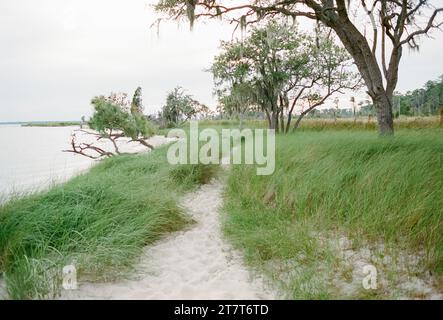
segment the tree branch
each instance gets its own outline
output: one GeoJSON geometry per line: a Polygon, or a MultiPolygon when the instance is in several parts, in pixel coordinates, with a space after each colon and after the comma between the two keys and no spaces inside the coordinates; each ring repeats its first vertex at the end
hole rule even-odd
{"type": "MultiPolygon", "coordinates": [[[[406,44],[411,44],[411,41],[414,41],[414,38],[420,35],[427,34],[430,30],[432,28],[439,28],[443,23],[440,23],[436,25],[434,25],[434,21],[437,16],[440,12],[443,12],[443,8],[438,8],[440,9],[435,9],[432,15],[429,19],[427,24],[425,28],[416,31],[409,34],[404,40],[399,43],[400,46],[406,44]]],[[[415,46],[415,44],[412,45],[415,46]]]]}

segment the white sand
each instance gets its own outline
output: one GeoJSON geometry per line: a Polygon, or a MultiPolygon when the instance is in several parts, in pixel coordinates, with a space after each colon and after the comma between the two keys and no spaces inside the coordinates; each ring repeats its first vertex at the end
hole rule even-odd
{"type": "Polygon", "coordinates": [[[175,233],[167,238],[146,249],[137,268],[138,272],[132,280],[127,280],[116,283],[103,284],[79,283],[79,290],[73,291],[63,291],[61,299],[272,299],[276,297],[265,289],[262,279],[253,277],[242,263],[242,259],[239,253],[233,250],[223,238],[220,226],[220,213],[219,208],[221,204],[223,183],[219,180],[215,180],[188,195],[183,200],[182,205],[197,223],[187,230],[175,233]]]}
{"type": "Polygon", "coordinates": [[[377,268],[377,289],[391,299],[410,299],[443,300],[443,293],[437,285],[438,280],[420,263],[425,260],[425,251],[420,251],[413,253],[409,253],[403,250],[398,250],[397,256],[391,256],[383,243],[366,243],[361,249],[353,248],[352,242],[344,234],[334,239],[329,239],[319,236],[320,240],[328,243],[333,250],[337,252],[337,257],[341,260],[342,270],[352,270],[352,281],[346,281],[338,271],[332,282],[337,289],[345,296],[349,297],[358,296],[358,292],[362,292],[362,280],[368,275],[364,271],[364,266],[371,265],[377,268]]]}

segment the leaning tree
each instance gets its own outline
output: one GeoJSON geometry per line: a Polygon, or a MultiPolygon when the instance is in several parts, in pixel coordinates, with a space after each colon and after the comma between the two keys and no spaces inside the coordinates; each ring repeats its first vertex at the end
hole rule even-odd
{"type": "Polygon", "coordinates": [[[63,151],[82,155],[92,159],[100,159],[123,154],[119,148],[119,141],[124,139],[128,142],[136,142],[150,149],[155,148],[145,140],[153,135],[154,131],[152,126],[148,119],[141,113],[140,105],[135,105],[134,102],[138,100],[142,90],[137,89],[133,99],[132,105],[127,98],[127,94],[123,93],[112,93],[108,96],[98,96],[93,98],[91,102],[94,109],[93,115],[88,122],[89,130],[83,129],[76,130],[71,137],[70,149],[63,151]],[[95,141],[91,142],[82,141],[78,141],[78,132],[93,137],[95,141]],[[101,141],[106,141],[111,143],[113,150],[112,152],[96,143],[101,141]]]}
{"type": "Polygon", "coordinates": [[[265,17],[274,17],[283,16],[295,18],[302,17],[319,22],[333,30],[354,60],[367,87],[367,93],[371,98],[376,109],[380,134],[386,135],[393,134],[393,96],[398,80],[399,66],[404,47],[418,48],[418,40],[420,36],[426,35],[434,28],[440,27],[442,23],[437,21],[439,14],[443,8],[437,8],[428,0],[276,0],[254,0],[235,2],[219,0],[159,0],[155,9],[166,14],[168,18],[179,19],[186,16],[190,21],[192,26],[195,19],[202,17],[221,17],[236,23],[243,29],[249,24],[256,23],[265,17]],[[373,33],[370,37],[366,35],[366,25],[370,25],[373,33]]]}

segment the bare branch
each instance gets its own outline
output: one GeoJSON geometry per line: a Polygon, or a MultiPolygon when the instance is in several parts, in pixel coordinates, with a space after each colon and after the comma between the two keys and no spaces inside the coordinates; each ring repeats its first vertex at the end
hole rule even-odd
{"type": "MultiPolygon", "coordinates": [[[[104,149],[97,146],[92,143],[87,143],[83,142],[77,143],[77,136],[74,132],[72,135],[70,146],[71,144],[71,149],[63,150],[63,152],[68,152],[78,154],[89,158],[95,160],[104,159],[102,158],[111,157],[117,155],[123,155],[129,153],[123,153],[119,150],[117,140],[120,138],[124,137],[124,135],[120,133],[114,133],[113,134],[111,130],[108,134],[101,134],[97,132],[93,132],[85,130],[79,129],[75,132],[80,132],[91,135],[95,136],[97,141],[104,139],[108,140],[112,143],[114,148],[114,152],[107,151],[104,149]]],[[[128,142],[137,142],[148,148],[152,150],[155,148],[145,140],[141,138],[129,140],[128,142]]]]}
{"type": "Polygon", "coordinates": [[[417,36],[426,34],[433,28],[438,28],[443,25],[443,23],[440,23],[436,25],[434,25],[434,21],[439,13],[443,12],[443,8],[438,8],[440,9],[435,9],[427,24],[425,28],[416,31],[411,33],[402,41],[400,41],[399,45],[410,44],[411,44],[411,41],[413,45],[415,44],[414,39],[417,36]]]}

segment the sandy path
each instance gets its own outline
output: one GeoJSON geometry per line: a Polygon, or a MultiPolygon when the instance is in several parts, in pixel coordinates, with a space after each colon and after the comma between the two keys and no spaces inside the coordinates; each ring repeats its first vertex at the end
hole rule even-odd
{"type": "Polygon", "coordinates": [[[242,262],[240,254],[232,249],[224,239],[221,231],[219,210],[222,200],[223,181],[214,179],[212,182],[187,195],[182,201],[182,205],[196,222],[189,229],[175,233],[151,246],[146,248],[136,269],[137,273],[133,279],[109,284],[79,284],[79,290],[73,291],[63,291],[62,299],[269,299],[276,298],[273,294],[265,290],[262,278],[253,278],[242,262]]]}
{"type": "MultiPolygon", "coordinates": [[[[215,179],[209,183],[190,193],[183,198],[181,204],[185,210],[196,222],[187,229],[174,233],[150,246],[146,247],[135,269],[136,271],[129,279],[111,283],[96,283],[80,282],[78,290],[62,290],[61,299],[272,299],[276,296],[265,288],[263,279],[252,275],[244,265],[240,253],[234,250],[223,238],[220,219],[220,207],[222,203],[223,180],[215,179]]],[[[4,283],[0,276],[0,299],[4,289],[4,283]]],[[[169,142],[166,138],[152,143],[159,145],[169,142]]]]}

